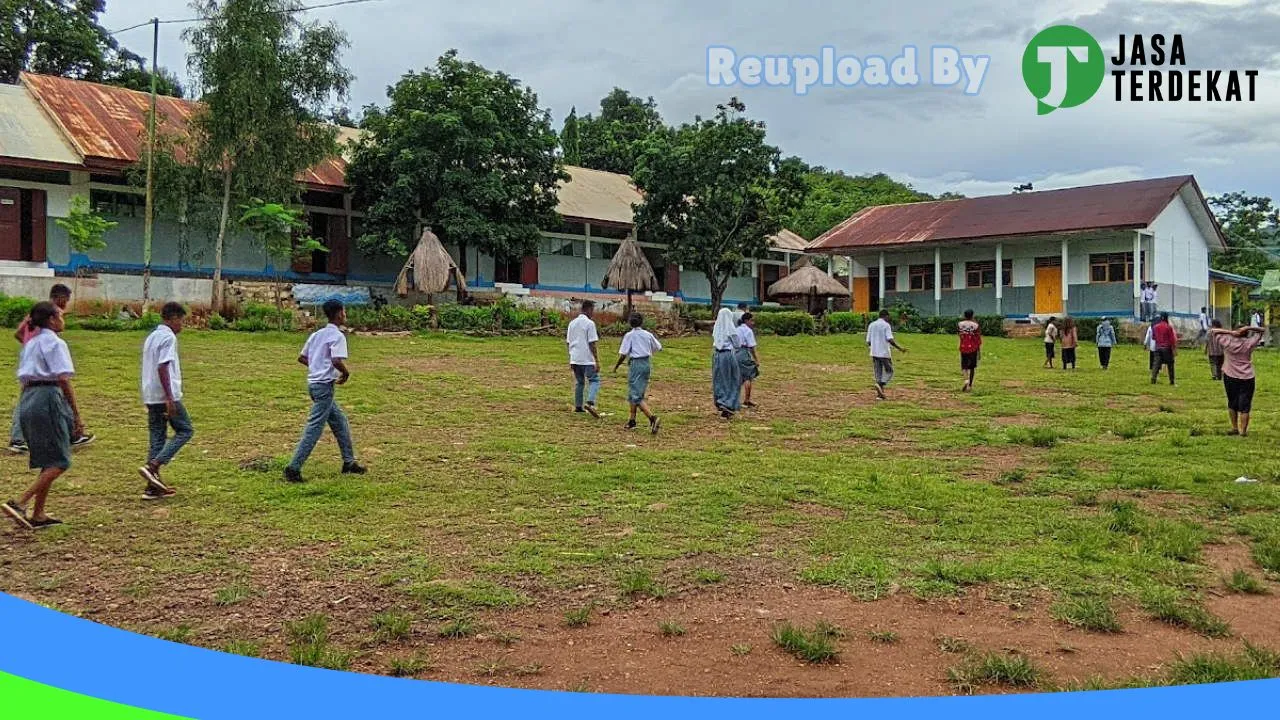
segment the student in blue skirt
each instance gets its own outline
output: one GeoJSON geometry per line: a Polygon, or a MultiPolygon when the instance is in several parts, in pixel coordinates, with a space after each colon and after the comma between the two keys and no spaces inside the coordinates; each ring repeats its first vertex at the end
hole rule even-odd
{"type": "Polygon", "coordinates": [[[643,315],[634,312],[630,319],[631,330],[624,336],[619,352],[619,356],[614,368],[615,373],[624,361],[629,362],[628,389],[628,399],[630,406],[630,417],[625,429],[633,429],[637,426],[636,417],[638,409],[648,418],[651,434],[657,434],[660,427],[660,418],[651,411],[646,402],[647,389],[651,373],[651,357],[661,350],[662,346],[656,337],[643,327],[643,315]]]}

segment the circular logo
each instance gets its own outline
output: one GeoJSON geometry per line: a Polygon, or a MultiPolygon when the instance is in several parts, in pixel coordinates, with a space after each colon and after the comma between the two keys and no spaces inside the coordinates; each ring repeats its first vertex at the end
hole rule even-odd
{"type": "Polygon", "coordinates": [[[1043,29],[1029,43],[1022,58],[1022,70],[1024,81],[1032,95],[1037,99],[1038,114],[1047,114],[1056,109],[1074,107],[1085,103],[1095,95],[1101,86],[1106,74],[1106,59],[1099,43],[1087,32],[1075,26],[1059,25],[1043,29]]]}

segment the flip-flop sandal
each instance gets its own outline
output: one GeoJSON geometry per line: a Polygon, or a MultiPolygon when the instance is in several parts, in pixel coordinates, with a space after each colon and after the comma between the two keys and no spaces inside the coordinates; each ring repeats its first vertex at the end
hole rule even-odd
{"type": "Polygon", "coordinates": [[[15,502],[9,501],[0,506],[6,514],[18,524],[28,530],[34,529],[31,521],[26,518],[24,510],[15,502]]]}
{"type": "Polygon", "coordinates": [[[655,417],[653,421],[650,423],[651,427],[651,434],[655,435],[658,434],[661,424],[660,418],[655,417]]]}
{"type": "Polygon", "coordinates": [[[50,517],[40,520],[29,520],[31,528],[37,530],[44,529],[63,524],[63,522],[57,519],[50,517]]]}

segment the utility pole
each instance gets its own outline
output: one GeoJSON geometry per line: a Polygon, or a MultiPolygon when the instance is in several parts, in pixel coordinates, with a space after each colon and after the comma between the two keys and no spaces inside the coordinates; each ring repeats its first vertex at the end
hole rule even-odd
{"type": "Polygon", "coordinates": [[[151,67],[150,111],[148,121],[147,167],[144,231],[143,307],[144,313],[150,298],[149,289],[151,273],[151,263],[154,217],[154,159],[156,136],[157,90],[158,64],[158,50],[159,18],[153,18],[153,48],[151,67]]]}

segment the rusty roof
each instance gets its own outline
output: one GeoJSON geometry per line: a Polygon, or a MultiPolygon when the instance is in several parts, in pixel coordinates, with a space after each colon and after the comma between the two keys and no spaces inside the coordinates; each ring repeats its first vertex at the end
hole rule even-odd
{"type": "Polygon", "coordinates": [[[75,168],[82,165],[81,158],[68,144],[52,121],[44,112],[25,87],[0,84],[0,157],[17,164],[53,168],[75,168]]]}
{"type": "Polygon", "coordinates": [[[1099,230],[1141,229],[1149,226],[1174,198],[1189,187],[1195,193],[1188,199],[1198,203],[1220,239],[1220,233],[1193,177],[1181,176],[1045,191],[952,200],[867,207],[809,244],[811,252],[887,246],[909,246],[938,242],[974,240],[985,238],[1031,236],[1099,230]]]}
{"type": "MultiPolygon", "coordinates": [[[[63,134],[91,169],[120,170],[139,161],[145,141],[146,120],[150,105],[150,94],[124,88],[53,76],[23,73],[20,79],[58,125],[63,134]]],[[[299,175],[300,182],[319,189],[345,189],[346,160],[341,156],[334,156],[299,175]]],[[[161,126],[171,131],[184,132],[189,119],[199,110],[199,102],[160,95],[157,99],[157,111],[161,126]]],[[[340,141],[349,138],[354,131],[344,127],[340,132],[340,141]]]]}

